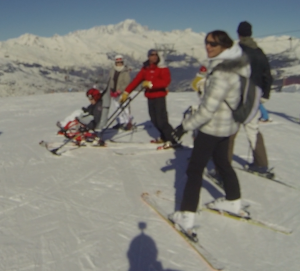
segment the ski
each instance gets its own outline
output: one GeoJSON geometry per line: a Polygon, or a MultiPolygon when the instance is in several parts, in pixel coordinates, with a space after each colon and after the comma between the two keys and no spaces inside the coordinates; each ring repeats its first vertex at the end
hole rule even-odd
{"type": "MultiPolygon", "coordinates": [[[[135,147],[136,147],[135,149],[127,150],[124,148],[125,151],[115,151],[115,154],[120,155],[137,155],[152,154],[163,153],[173,151],[188,151],[192,150],[188,147],[184,146],[176,149],[172,148],[164,149],[164,151],[158,150],[152,146],[147,143],[143,144],[137,143],[135,147]],[[144,147],[141,147],[142,146],[144,147]]],[[[126,147],[128,145],[132,147],[134,147],[134,144],[131,145],[127,144],[126,143],[126,147]]]]}
{"type": "Polygon", "coordinates": [[[265,173],[260,173],[255,171],[251,171],[251,170],[246,168],[234,167],[234,168],[239,170],[242,171],[252,174],[256,176],[262,177],[262,178],[270,180],[277,183],[293,189],[299,190],[298,188],[288,184],[282,181],[275,178],[275,174],[271,172],[271,171],[264,174],[265,173]]]}
{"type": "MultiPolygon", "coordinates": [[[[163,150],[174,149],[183,148],[182,144],[180,143],[176,144],[172,144],[166,145],[165,144],[157,147],[156,149],[159,150],[163,150]]],[[[152,142],[151,144],[153,144],[152,142]]]]}
{"type": "Polygon", "coordinates": [[[141,196],[144,202],[149,206],[161,217],[170,225],[171,225],[174,230],[187,241],[187,242],[201,257],[210,268],[212,270],[224,270],[224,266],[216,259],[201,245],[199,241],[197,242],[192,241],[192,237],[183,232],[177,229],[174,225],[169,219],[168,215],[167,214],[156,202],[148,193],[143,193],[141,196]]]}
{"type": "Polygon", "coordinates": [[[240,221],[246,222],[250,224],[258,226],[277,232],[288,235],[292,233],[293,231],[282,226],[267,222],[254,218],[251,215],[246,209],[247,208],[243,209],[243,215],[239,215],[231,213],[225,211],[221,211],[216,209],[209,208],[206,203],[206,205],[198,212],[205,211],[209,211],[209,212],[225,216],[226,217],[240,221]]]}
{"type": "Polygon", "coordinates": [[[131,141],[119,140],[112,139],[108,140],[112,143],[121,144],[134,144],[132,145],[137,144],[141,144],[150,145],[150,143],[139,141],[131,141]]]}
{"type": "MultiPolygon", "coordinates": [[[[293,189],[299,190],[299,188],[295,187],[284,182],[275,178],[275,174],[271,172],[271,171],[264,174],[253,171],[250,170],[246,168],[234,167],[234,169],[238,169],[238,170],[246,172],[254,175],[260,177],[270,180],[277,183],[293,189]]],[[[206,170],[205,169],[204,174],[212,183],[213,183],[219,187],[219,188],[224,189],[222,180],[214,177],[206,170]]]]}

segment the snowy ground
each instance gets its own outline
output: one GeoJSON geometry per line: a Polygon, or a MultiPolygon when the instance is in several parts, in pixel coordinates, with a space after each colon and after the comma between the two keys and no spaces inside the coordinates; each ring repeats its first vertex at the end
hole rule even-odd
{"type": "MultiPolygon", "coordinates": [[[[188,244],[140,199],[141,192],[160,195],[155,197],[167,212],[172,212],[176,205],[173,200],[180,197],[185,181],[185,171],[191,150],[164,151],[158,152],[149,148],[156,148],[147,144],[118,144],[110,143],[108,148],[84,148],[69,150],[58,157],[41,148],[38,143],[42,139],[54,142],[63,142],[63,138],[56,135],[56,121],[63,119],[73,111],[88,103],[83,93],[67,93],[5,98],[0,99],[0,267],[0,271],[68,271],[90,270],[139,271],[205,271],[210,269],[188,244]]],[[[299,189],[293,189],[237,170],[244,200],[251,204],[250,212],[257,218],[292,229],[294,233],[287,235],[204,211],[197,216],[198,234],[201,242],[229,271],[270,271],[277,270],[294,271],[300,268],[299,252],[300,248],[300,186],[298,169],[300,152],[299,138],[300,126],[298,122],[300,98],[300,93],[274,93],[266,105],[274,122],[261,125],[271,165],[280,179],[299,189]]],[[[145,98],[141,95],[132,104],[134,120],[146,128],[132,135],[128,134],[109,135],[123,140],[148,143],[150,138],[157,135],[150,125],[145,98]]],[[[168,106],[170,121],[174,127],[180,123],[183,111],[196,100],[194,93],[169,93],[168,106]]],[[[236,142],[234,167],[247,160],[249,148],[242,128],[236,142]]],[[[203,203],[223,194],[204,178],[204,187],[201,192],[203,203]]],[[[185,146],[192,146],[191,134],[183,137],[185,146]]]]}

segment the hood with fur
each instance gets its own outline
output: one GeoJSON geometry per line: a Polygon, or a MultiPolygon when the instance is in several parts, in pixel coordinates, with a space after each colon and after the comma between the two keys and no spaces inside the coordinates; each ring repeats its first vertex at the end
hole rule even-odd
{"type": "Polygon", "coordinates": [[[251,73],[251,69],[249,64],[249,60],[246,54],[244,54],[241,48],[238,44],[236,44],[232,46],[232,47],[225,50],[217,56],[209,59],[208,70],[209,74],[212,70],[224,71],[222,72],[234,72],[240,74],[240,75],[245,77],[249,77],[251,73]]]}

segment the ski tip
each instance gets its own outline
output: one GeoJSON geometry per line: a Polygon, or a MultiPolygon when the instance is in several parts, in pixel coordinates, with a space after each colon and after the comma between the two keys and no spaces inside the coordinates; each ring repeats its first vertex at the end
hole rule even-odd
{"type": "Polygon", "coordinates": [[[150,195],[146,192],[143,192],[141,195],[142,198],[148,197],[150,195]]]}
{"type": "Polygon", "coordinates": [[[57,156],[61,156],[61,153],[57,153],[57,152],[50,151],[51,153],[57,156]]]}

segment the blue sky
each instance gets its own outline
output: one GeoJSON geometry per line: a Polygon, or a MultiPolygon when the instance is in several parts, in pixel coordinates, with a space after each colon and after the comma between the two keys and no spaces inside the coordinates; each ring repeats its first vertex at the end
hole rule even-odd
{"type": "Polygon", "coordinates": [[[154,0],[150,1],[136,0],[109,0],[105,1],[97,0],[0,0],[0,41],[18,37],[25,33],[29,33],[49,38],[55,34],[63,35],[81,29],[88,29],[100,25],[116,24],[127,19],[133,19],[140,24],[155,30],[167,31],[190,28],[196,32],[206,32],[217,29],[226,30],[232,38],[236,39],[236,29],[239,22],[247,19],[253,26],[253,37],[261,37],[276,34],[285,34],[300,38],[300,0],[253,0],[249,1],[241,0],[154,0]]]}

